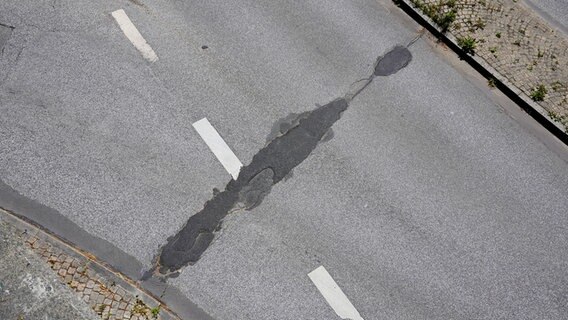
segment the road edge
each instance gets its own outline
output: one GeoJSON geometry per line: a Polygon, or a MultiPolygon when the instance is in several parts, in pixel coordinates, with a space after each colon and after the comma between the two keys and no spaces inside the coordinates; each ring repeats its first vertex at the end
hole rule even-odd
{"type": "Polygon", "coordinates": [[[180,320],[181,318],[173,311],[158,297],[142,288],[134,281],[104,262],[105,261],[101,261],[91,254],[73,246],[64,240],[44,229],[10,211],[0,208],[0,219],[10,224],[22,233],[26,245],[36,253],[34,249],[40,246],[45,247],[52,247],[65,256],[76,260],[85,265],[88,265],[90,278],[96,278],[105,283],[110,283],[111,290],[115,293],[120,289],[135,297],[145,304],[149,308],[159,308],[159,319],[164,320],[180,320]]]}
{"type": "Polygon", "coordinates": [[[435,37],[442,42],[458,55],[460,59],[466,62],[479,73],[488,80],[493,79],[496,88],[498,89],[552,134],[566,145],[568,145],[568,128],[552,119],[544,108],[535,102],[483,59],[478,56],[468,54],[458,45],[457,40],[453,35],[443,32],[430,18],[414,7],[410,0],[393,0],[395,4],[399,8],[422,26],[435,37]]]}

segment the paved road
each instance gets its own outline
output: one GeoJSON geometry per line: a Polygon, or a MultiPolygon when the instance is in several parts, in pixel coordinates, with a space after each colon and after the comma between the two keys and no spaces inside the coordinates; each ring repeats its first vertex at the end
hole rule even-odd
{"type": "MultiPolygon", "coordinates": [[[[160,250],[203,206],[229,184],[231,178],[191,124],[206,117],[245,166],[272,140],[281,123],[342,97],[355,88],[354,81],[371,76],[377,57],[416,38],[418,27],[387,1],[239,1],[52,1],[38,2],[9,0],[0,3],[0,23],[14,27],[0,60],[0,205],[35,219],[78,243],[97,243],[92,251],[114,257],[116,265],[147,271],[155,265],[160,250]],[[148,62],[130,42],[110,13],[122,8],[157,55],[157,62],[148,62]]],[[[333,131],[298,164],[291,176],[262,191],[262,203],[253,209],[230,212],[197,263],[181,267],[178,277],[166,279],[169,284],[215,319],[339,319],[307,275],[323,264],[364,319],[563,319],[568,313],[568,215],[568,168],[565,147],[551,151],[541,141],[554,138],[536,136],[509,116],[489,98],[488,89],[476,85],[452,66],[423,38],[409,46],[413,61],[394,75],[377,77],[353,100],[332,127],[333,131]]],[[[292,158],[299,150],[289,149],[292,158]]]]}
{"type": "Polygon", "coordinates": [[[532,8],[537,10],[541,16],[543,16],[546,20],[565,32],[568,33],[568,0],[525,0],[526,3],[532,8]]]}

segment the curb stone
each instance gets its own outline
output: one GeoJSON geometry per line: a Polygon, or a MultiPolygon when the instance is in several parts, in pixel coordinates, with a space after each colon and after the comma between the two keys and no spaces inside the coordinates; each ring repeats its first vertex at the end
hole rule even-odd
{"type": "Polygon", "coordinates": [[[424,14],[412,4],[411,0],[393,0],[397,6],[424,27],[438,39],[442,41],[456,53],[459,57],[467,62],[483,76],[488,79],[494,79],[497,88],[499,89],[516,103],[526,112],[560,140],[568,145],[568,128],[561,123],[553,120],[545,109],[537,103],[494,68],[482,58],[478,56],[468,54],[458,45],[457,38],[441,29],[431,18],[424,14]]]}
{"type": "Polygon", "coordinates": [[[75,248],[46,232],[0,208],[0,220],[5,221],[20,231],[25,245],[38,255],[40,259],[50,266],[61,282],[65,284],[97,314],[101,319],[108,320],[128,319],[135,320],[181,320],[172,312],[157,298],[140,289],[134,282],[118,272],[112,270],[94,257],[75,248]]]}

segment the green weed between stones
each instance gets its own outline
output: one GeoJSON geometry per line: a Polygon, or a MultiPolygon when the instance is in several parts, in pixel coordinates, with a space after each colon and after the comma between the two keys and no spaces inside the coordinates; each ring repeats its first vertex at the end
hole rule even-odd
{"type": "Polygon", "coordinates": [[[161,308],[161,306],[159,305],[155,307],[150,310],[151,313],[153,318],[156,319],[157,319],[158,316],[161,308]]]}
{"type": "Polygon", "coordinates": [[[436,4],[427,4],[420,0],[410,0],[415,7],[419,9],[441,28],[442,32],[446,32],[455,21],[457,13],[454,9],[456,5],[456,0],[452,0],[442,1],[436,4]],[[443,10],[446,8],[451,10],[443,10]]]}
{"type": "Polygon", "coordinates": [[[546,88],[545,85],[541,84],[534,88],[530,95],[532,100],[535,101],[543,101],[547,93],[548,93],[546,88]]]}
{"type": "Polygon", "coordinates": [[[462,49],[465,53],[473,55],[477,46],[477,40],[474,38],[470,36],[465,36],[467,37],[462,37],[457,39],[458,44],[462,49]]]}

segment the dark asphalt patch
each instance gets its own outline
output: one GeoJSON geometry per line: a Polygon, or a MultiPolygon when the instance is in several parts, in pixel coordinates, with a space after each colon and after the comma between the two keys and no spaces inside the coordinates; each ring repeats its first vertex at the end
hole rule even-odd
{"type": "MultiPolygon", "coordinates": [[[[214,233],[220,229],[223,219],[230,213],[236,210],[250,210],[259,205],[275,184],[290,176],[292,170],[307,158],[320,142],[327,141],[333,137],[332,126],[349,106],[349,102],[370,84],[374,77],[392,75],[408,65],[413,57],[406,47],[398,46],[377,59],[373,75],[365,80],[362,87],[353,92],[311,111],[299,114],[292,114],[277,121],[267,139],[267,145],[256,154],[249,165],[242,168],[237,180],[231,180],[222,192],[215,191],[212,199],[207,202],[202,210],[189,218],[184,227],[163,246],[157,259],[160,274],[176,275],[176,271],[186,265],[196,263],[214,239],[214,233]]],[[[146,277],[150,276],[152,272],[147,272],[146,277]]]]}
{"type": "Polygon", "coordinates": [[[1,24],[0,25],[0,51],[2,50],[4,46],[7,42],[11,35],[12,31],[15,28],[1,24]]]}
{"type": "Polygon", "coordinates": [[[378,61],[375,67],[374,74],[376,76],[388,76],[393,74],[405,67],[411,62],[412,56],[410,52],[406,47],[401,46],[397,46],[377,60],[378,61]]]}
{"type": "Polygon", "coordinates": [[[226,187],[225,191],[219,193],[206,203],[203,210],[192,216],[180,232],[170,239],[167,244],[163,247],[159,258],[160,272],[165,274],[176,270],[188,264],[195,264],[214,238],[214,232],[220,228],[223,218],[233,210],[240,209],[249,210],[259,205],[265,196],[269,193],[272,186],[280,181],[295,167],[305,160],[315,148],[321,139],[347,108],[349,104],[343,99],[338,99],[310,112],[293,127],[283,135],[277,137],[257,153],[250,164],[242,168],[237,180],[231,180],[226,187]]]}
{"type": "MultiPolygon", "coordinates": [[[[292,113],[287,116],[276,121],[273,126],[266,140],[267,144],[274,140],[276,138],[288,132],[292,128],[298,125],[301,120],[306,118],[309,114],[309,112],[305,112],[300,114],[292,113]]],[[[318,107],[320,106],[315,106],[318,107]]]]}

